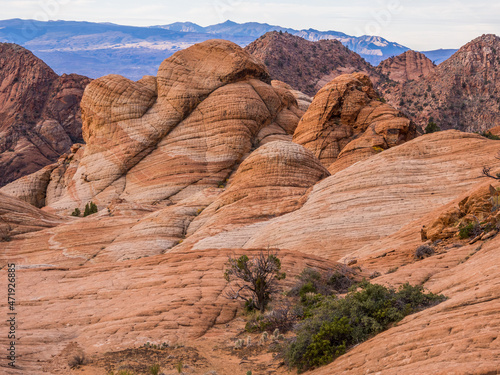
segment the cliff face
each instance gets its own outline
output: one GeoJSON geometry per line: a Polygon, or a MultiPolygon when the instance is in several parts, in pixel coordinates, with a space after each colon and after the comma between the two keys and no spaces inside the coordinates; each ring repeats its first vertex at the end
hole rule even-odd
{"type": "Polygon", "coordinates": [[[375,80],[378,76],[373,67],[357,54],[351,51],[336,40],[320,40],[316,42],[308,41],[300,37],[285,33],[271,32],[264,35],[245,48],[248,52],[263,62],[269,70],[272,77],[289,84],[294,88],[312,96],[326,84],[339,75],[357,72],[364,72],[370,74],[375,80]]]}
{"type": "Polygon", "coordinates": [[[27,50],[14,44],[2,43],[0,49],[0,186],[39,169],[44,166],[53,162],[74,143],[82,140],[81,129],[81,117],[79,105],[85,86],[90,82],[89,78],[72,74],[59,77],[44,63],[27,50]]]}
{"type": "Polygon", "coordinates": [[[436,66],[424,54],[410,50],[398,56],[392,57],[382,62],[376,67],[376,71],[381,74],[386,76],[389,80],[401,83],[425,77],[432,73],[436,66]]]}
{"type": "MultiPolygon", "coordinates": [[[[457,129],[470,132],[485,131],[491,127],[500,125],[500,38],[494,35],[483,35],[462,47],[450,58],[430,71],[423,66],[430,68],[429,63],[421,64],[422,75],[399,85],[386,84],[382,88],[383,95],[392,104],[406,113],[420,126],[425,127],[431,118],[443,129],[457,129]]],[[[388,61],[381,64],[381,69],[389,72],[394,62],[388,61]]],[[[397,60],[404,60],[404,56],[399,56],[397,60]]],[[[393,77],[392,72],[388,77],[393,77]]]]}

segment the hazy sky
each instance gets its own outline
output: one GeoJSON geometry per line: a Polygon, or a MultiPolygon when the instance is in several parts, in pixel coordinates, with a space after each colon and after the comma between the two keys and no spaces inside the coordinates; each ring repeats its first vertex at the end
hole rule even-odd
{"type": "Polygon", "coordinates": [[[266,1],[254,0],[247,1],[237,0],[190,0],[186,1],[136,0],[0,0],[2,7],[1,19],[16,18],[47,20],[81,20],[97,22],[108,22],[141,26],[166,24],[178,21],[192,21],[203,26],[223,22],[228,19],[238,22],[264,22],[285,27],[340,31],[350,35],[378,35],[416,50],[427,50],[441,48],[456,48],[485,33],[494,33],[500,36],[500,2],[496,0],[351,0],[270,0],[266,1]]]}

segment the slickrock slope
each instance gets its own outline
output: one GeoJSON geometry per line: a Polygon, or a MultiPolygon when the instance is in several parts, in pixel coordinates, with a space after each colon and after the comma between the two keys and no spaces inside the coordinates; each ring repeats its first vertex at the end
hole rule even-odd
{"type": "Polygon", "coordinates": [[[0,193],[0,242],[7,242],[11,240],[13,236],[40,230],[47,228],[54,227],[66,221],[60,217],[46,213],[20,200],[0,193]]]}
{"type": "MultiPolygon", "coordinates": [[[[375,280],[393,285],[408,282],[415,284],[422,282],[430,291],[448,296],[448,300],[435,307],[407,317],[391,329],[356,347],[330,365],[312,372],[318,375],[337,373],[356,375],[367,371],[389,375],[406,374],[494,374],[498,373],[500,353],[500,339],[498,335],[500,328],[500,294],[498,264],[500,260],[500,236],[480,244],[457,247],[451,246],[444,252],[419,262],[415,261],[409,257],[395,264],[401,266],[398,271],[381,277],[375,280]]],[[[395,253],[399,252],[398,247],[392,247],[395,253]]]]}
{"type": "Polygon", "coordinates": [[[309,189],[322,179],[330,175],[328,171],[321,164],[306,148],[288,141],[277,141],[266,144],[254,152],[243,162],[234,176],[225,192],[221,195],[196,218],[188,228],[186,234],[188,238],[181,248],[189,246],[205,238],[213,236],[220,232],[247,226],[252,227],[273,218],[278,217],[298,209],[304,204],[309,189]]]}
{"type": "Polygon", "coordinates": [[[401,83],[425,77],[432,73],[436,67],[430,59],[429,59],[422,53],[409,50],[398,56],[392,57],[380,63],[375,69],[381,74],[386,75],[388,79],[401,83]]]}
{"type": "Polygon", "coordinates": [[[384,151],[366,160],[357,163],[315,184],[301,209],[268,221],[234,229],[228,227],[226,231],[200,240],[194,245],[193,249],[223,248],[229,244],[233,247],[264,247],[269,246],[296,250],[337,260],[367,245],[392,234],[440,206],[448,203],[482,181],[480,177],[483,165],[495,165],[499,143],[477,135],[453,131],[448,131],[416,138],[402,145],[384,151]]]}
{"type": "Polygon", "coordinates": [[[244,48],[254,56],[264,62],[273,78],[285,82],[294,88],[312,96],[326,84],[339,75],[357,72],[364,72],[371,75],[373,79],[377,80],[379,76],[373,67],[357,54],[351,51],[336,40],[320,40],[315,43],[287,33],[269,32],[244,48]]]}
{"type": "Polygon", "coordinates": [[[89,78],[73,74],[58,76],[42,61],[27,50],[14,44],[1,43],[0,49],[0,186],[39,169],[53,162],[75,142],[81,141],[81,122],[79,105],[85,86],[90,82],[89,78]]]}
{"type": "MultiPolygon", "coordinates": [[[[302,114],[293,95],[286,89],[272,87],[265,67],[237,45],[227,41],[211,40],[194,46],[178,53],[163,62],[156,77],[146,77],[136,83],[114,74],[93,81],[87,88],[82,101],[83,135],[86,145],[76,170],[64,181],[71,180],[66,186],[49,186],[45,204],[60,209],[72,210],[94,200],[101,208],[116,199],[145,203],[178,202],[208,187],[216,187],[225,181],[253,149],[273,140],[290,139],[302,114]],[[62,197],[54,197],[50,190],[66,190],[62,197]]],[[[8,187],[11,193],[16,190],[23,191],[25,186],[8,187]]]]}
{"type": "MultiPolygon", "coordinates": [[[[68,361],[81,351],[89,357],[123,349],[136,350],[147,342],[196,345],[205,340],[199,355],[213,358],[211,369],[189,366],[189,373],[205,375],[209,369],[223,375],[236,373],[254,360],[253,354],[243,361],[233,349],[235,338],[241,338],[245,321],[238,313],[242,306],[225,298],[224,266],[229,256],[254,255],[263,249],[278,249],[287,277],[283,286],[290,287],[305,266],[332,271],[341,262],[356,261],[363,275],[373,275],[374,281],[394,286],[409,281],[450,297],[445,303],[409,317],[368,342],[360,344],[317,373],[423,373],[492,374],[498,369],[500,316],[499,260],[499,235],[474,243],[444,236],[435,255],[416,261],[415,248],[422,243],[421,226],[427,226],[429,237],[440,218],[458,207],[464,215],[492,209],[485,204],[490,182],[480,178],[483,166],[492,166],[497,172],[499,142],[474,134],[451,130],[417,137],[413,124],[393,108],[379,100],[367,75],[357,73],[339,77],[318,94],[299,124],[298,95],[276,81],[273,86],[264,66],[239,47],[226,41],[208,41],[183,51],[164,61],[156,77],[146,77],[136,83],[114,75],[95,80],[87,87],[82,103],[84,145],[76,144],[56,162],[3,187],[0,193],[0,265],[16,263],[16,306],[20,340],[17,350],[19,370],[8,369],[5,356],[0,357],[0,368],[9,375],[90,373],[69,369],[68,361]],[[93,200],[100,211],[84,218],[70,216],[71,210],[93,200]]],[[[7,288],[0,288],[0,313],[7,311],[7,288]]],[[[7,335],[0,335],[0,346],[7,347],[7,335]]],[[[100,368],[94,375],[108,374],[109,369],[100,368]]],[[[276,364],[277,375],[287,371],[276,364]]],[[[264,361],[274,361],[269,353],[264,361]]]]}
{"type": "MultiPolygon", "coordinates": [[[[89,265],[79,268],[58,268],[50,265],[18,270],[18,319],[23,322],[17,333],[24,338],[18,348],[19,362],[23,370],[7,372],[11,374],[41,374],[43,370],[56,374],[69,374],[68,359],[57,363],[59,354],[71,345],[85,351],[87,355],[140,346],[147,342],[181,344],[200,336],[215,325],[223,327],[235,317],[239,304],[228,300],[224,296],[225,281],[223,277],[224,264],[229,257],[242,251],[225,249],[220,250],[171,254],[115,264],[89,265]]],[[[283,267],[291,279],[308,265],[324,270],[335,267],[334,263],[300,253],[283,251],[283,267]]],[[[247,255],[257,254],[257,250],[246,250],[247,255]]],[[[5,291],[1,290],[0,297],[6,299],[5,291]]],[[[224,363],[219,363],[220,369],[224,373],[224,363]]],[[[5,366],[3,357],[0,364],[5,366]]],[[[1,343],[6,344],[3,337],[1,343]]]]}
{"type": "Polygon", "coordinates": [[[405,117],[391,106],[381,102],[373,87],[369,77],[361,72],[338,77],[322,88],[315,97],[308,110],[302,118],[294,134],[293,141],[306,147],[327,167],[332,167],[332,173],[342,169],[357,161],[362,160],[383,150],[405,142],[417,136],[416,127],[405,117]],[[331,166],[338,158],[339,162],[331,166]]]}
{"type": "Polygon", "coordinates": [[[494,35],[483,35],[462,47],[450,58],[438,66],[428,75],[398,86],[386,85],[382,90],[384,96],[390,103],[403,111],[419,125],[425,128],[431,118],[443,129],[448,129],[452,128],[470,132],[485,131],[494,126],[500,125],[500,81],[498,72],[500,68],[500,58],[497,51],[500,51],[500,38],[494,35]]]}

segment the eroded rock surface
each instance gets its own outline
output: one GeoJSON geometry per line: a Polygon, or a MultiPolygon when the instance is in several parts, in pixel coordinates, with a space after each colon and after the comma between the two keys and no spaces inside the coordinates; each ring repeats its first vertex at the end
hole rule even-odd
{"type": "Polygon", "coordinates": [[[27,50],[15,44],[0,43],[0,187],[6,184],[56,161],[61,154],[68,151],[73,143],[82,141],[81,129],[82,125],[79,104],[86,86],[91,80],[86,77],[74,74],[58,76],[42,61],[27,50]]]}
{"type": "Polygon", "coordinates": [[[359,72],[348,75],[343,75],[335,79],[325,86],[318,92],[309,108],[301,120],[294,134],[293,141],[311,150],[316,157],[328,168],[339,159],[343,160],[331,168],[334,173],[357,161],[362,160],[383,150],[405,142],[417,136],[416,128],[412,122],[392,107],[380,101],[368,76],[359,72]]]}

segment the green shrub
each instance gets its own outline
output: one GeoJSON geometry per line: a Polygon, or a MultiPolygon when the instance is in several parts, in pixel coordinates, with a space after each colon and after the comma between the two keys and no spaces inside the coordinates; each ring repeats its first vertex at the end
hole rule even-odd
{"type": "Polygon", "coordinates": [[[77,354],[79,355],[74,355],[72,359],[68,362],[68,364],[73,370],[73,368],[77,368],[85,364],[86,362],[85,355],[83,354],[77,354]]]}
{"type": "Polygon", "coordinates": [[[489,139],[494,140],[500,140],[500,137],[491,133],[490,131],[488,131],[480,133],[480,135],[489,139]]]}
{"type": "Polygon", "coordinates": [[[401,320],[407,315],[427,307],[437,304],[445,299],[443,295],[424,294],[421,286],[402,285],[398,291],[364,281],[359,285],[360,290],[349,292],[345,298],[341,299],[334,296],[326,297],[315,307],[311,311],[311,315],[302,321],[298,328],[296,339],[285,348],[284,357],[288,366],[297,368],[299,372],[311,369],[328,363],[344,353],[347,349],[364,341],[374,335],[386,329],[392,324],[401,320]]]}
{"type": "Polygon", "coordinates": [[[79,208],[75,208],[73,212],[72,211],[71,216],[75,216],[76,217],[80,216],[81,212],[79,208]]]}
{"type": "Polygon", "coordinates": [[[428,134],[436,132],[441,131],[441,128],[433,121],[431,119],[425,129],[425,133],[428,134]]]}
{"type": "Polygon", "coordinates": [[[176,369],[178,373],[182,373],[183,368],[184,366],[182,361],[180,361],[176,364],[175,369],[176,369]]]}
{"type": "Polygon", "coordinates": [[[354,270],[352,268],[342,265],[337,270],[322,274],[317,270],[310,268],[306,268],[297,276],[298,281],[289,292],[288,295],[293,296],[300,296],[302,302],[304,303],[311,293],[318,293],[322,295],[331,295],[337,293],[345,293],[353,283],[354,270]]]}
{"type": "Polygon", "coordinates": [[[156,365],[152,365],[149,369],[149,372],[153,375],[159,375],[160,371],[160,365],[158,364],[154,364],[156,365]]]}
{"type": "Polygon", "coordinates": [[[98,212],[98,208],[92,201],[86,204],[83,216],[85,217],[93,214],[98,212]]]}
{"type": "Polygon", "coordinates": [[[459,236],[461,239],[465,239],[478,236],[482,232],[481,225],[477,222],[472,222],[468,224],[461,226],[459,230],[459,236]]]}

